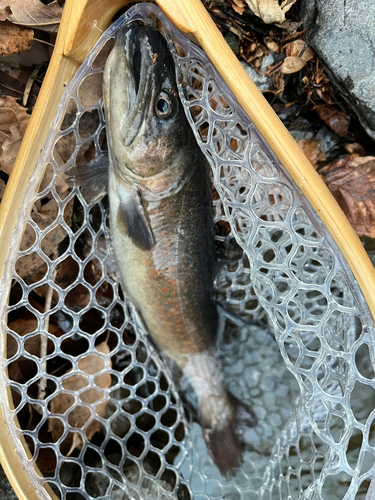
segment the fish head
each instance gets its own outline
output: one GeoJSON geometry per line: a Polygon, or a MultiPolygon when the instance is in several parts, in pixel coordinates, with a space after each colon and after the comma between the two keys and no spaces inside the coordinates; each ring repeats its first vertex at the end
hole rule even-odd
{"type": "Polygon", "coordinates": [[[107,133],[112,162],[117,175],[124,177],[133,174],[139,179],[156,176],[171,168],[178,169],[178,159],[188,147],[192,133],[177,92],[174,62],[165,40],[161,33],[153,27],[133,23],[121,29],[116,38],[115,44],[106,64],[103,83],[103,92],[107,126],[107,133]]]}

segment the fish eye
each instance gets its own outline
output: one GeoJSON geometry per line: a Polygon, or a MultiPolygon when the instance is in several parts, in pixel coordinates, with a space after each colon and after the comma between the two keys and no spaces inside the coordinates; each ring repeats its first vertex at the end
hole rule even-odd
{"type": "Polygon", "coordinates": [[[158,96],[155,103],[155,108],[157,115],[161,118],[165,119],[169,118],[173,114],[175,106],[174,105],[170,96],[165,92],[161,92],[158,96]]]}

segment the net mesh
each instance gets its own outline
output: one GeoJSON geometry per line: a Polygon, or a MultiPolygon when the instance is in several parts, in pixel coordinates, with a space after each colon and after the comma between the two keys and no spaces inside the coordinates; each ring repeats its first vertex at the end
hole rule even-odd
{"type": "Polygon", "coordinates": [[[95,498],[124,499],[325,499],[365,499],[374,494],[375,431],[374,334],[371,317],[361,293],[334,242],[200,49],[180,34],[153,5],[134,6],[103,35],[66,90],[36,170],[23,202],[1,286],[1,402],[8,429],[23,465],[42,499],[82,500],[95,498]],[[221,359],[227,385],[237,397],[252,404],[259,425],[243,432],[244,462],[233,478],[223,479],[209,456],[194,411],[194,395],[180,382],[185,408],[172,376],[173,368],[153,346],[142,326],[136,322],[131,303],[120,290],[111,251],[107,200],[89,206],[79,189],[68,187],[66,172],[73,164],[85,164],[105,150],[105,122],[100,91],[103,67],[117,31],[125,23],[137,20],[152,22],[158,17],[175,61],[180,97],[199,144],[212,167],[217,252],[227,260],[215,279],[215,293],[221,312],[217,354],[221,359]],[[263,320],[263,326],[248,321],[263,320]]]}

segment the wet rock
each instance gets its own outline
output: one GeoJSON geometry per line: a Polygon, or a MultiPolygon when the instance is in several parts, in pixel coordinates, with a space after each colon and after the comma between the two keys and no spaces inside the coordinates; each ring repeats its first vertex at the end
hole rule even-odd
{"type": "Polygon", "coordinates": [[[367,0],[348,0],[344,2],[337,0],[301,0],[301,18],[311,37],[309,44],[314,49],[325,68],[331,81],[341,92],[343,96],[355,112],[368,134],[375,140],[375,3],[367,0]]]}
{"type": "Polygon", "coordinates": [[[0,467],[0,496],[1,500],[17,500],[17,497],[12,488],[1,466],[0,467]]]}
{"type": "Polygon", "coordinates": [[[224,36],[225,39],[228,44],[233,51],[235,51],[239,50],[239,44],[237,36],[230,32],[227,32],[224,36]]]}
{"type": "Polygon", "coordinates": [[[316,135],[316,139],[321,140],[321,145],[326,154],[328,158],[334,157],[335,154],[342,143],[342,139],[334,132],[327,127],[323,125],[319,130],[316,135]]]}
{"type": "Polygon", "coordinates": [[[272,86],[272,78],[265,76],[266,71],[268,66],[273,66],[277,61],[277,55],[271,52],[263,58],[262,63],[259,69],[262,73],[262,76],[256,71],[248,64],[245,62],[241,62],[242,65],[247,73],[251,78],[261,92],[262,91],[269,90],[272,86]]]}

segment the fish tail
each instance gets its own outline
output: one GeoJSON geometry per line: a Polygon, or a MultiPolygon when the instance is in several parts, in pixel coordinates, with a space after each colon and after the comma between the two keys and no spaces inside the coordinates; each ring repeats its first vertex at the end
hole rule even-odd
{"type": "Polygon", "coordinates": [[[234,475],[235,469],[239,467],[243,460],[243,446],[237,434],[238,423],[236,417],[235,417],[223,426],[222,426],[204,430],[204,435],[208,450],[213,460],[219,469],[221,474],[226,477],[234,475]]]}
{"type": "MultiPolygon", "coordinates": [[[[240,430],[244,427],[253,427],[257,425],[257,420],[250,407],[226,390],[223,399],[219,405],[224,411],[212,416],[211,422],[203,422],[204,436],[210,455],[224,477],[235,475],[235,469],[241,465],[243,458],[244,444],[239,436],[240,430]]],[[[213,406],[207,402],[202,402],[201,408],[204,410],[204,405],[213,406]]]]}
{"type": "Polygon", "coordinates": [[[239,436],[239,431],[244,424],[248,428],[256,425],[256,419],[248,406],[233,395],[225,386],[222,370],[220,365],[209,351],[189,356],[184,368],[185,373],[188,377],[198,397],[199,403],[200,420],[208,450],[213,460],[219,469],[223,476],[233,475],[235,469],[242,463],[243,445],[239,436]]]}

